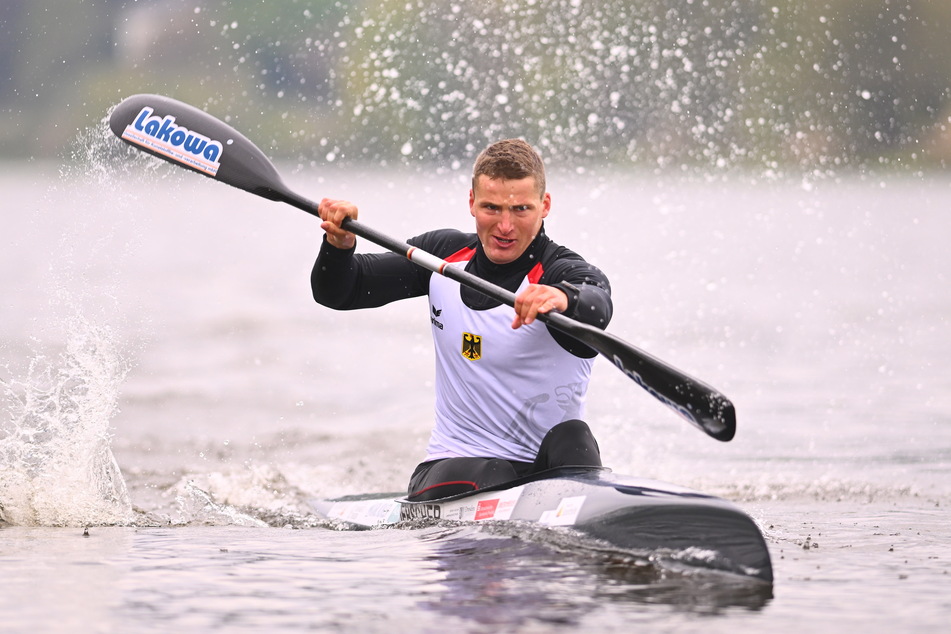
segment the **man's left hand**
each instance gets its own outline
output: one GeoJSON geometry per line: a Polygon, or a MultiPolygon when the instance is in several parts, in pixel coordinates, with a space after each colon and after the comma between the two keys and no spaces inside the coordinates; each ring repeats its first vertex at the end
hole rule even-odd
{"type": "Polygon", "coordinates": [[[539,313],[547,313],[551,311],[564,312],[568,307],[568,296],[558,288],[546,285],[532,284],[516,297],[514,306],[516,314],[512,324],[513,329],[533,323],[539,313]]]}

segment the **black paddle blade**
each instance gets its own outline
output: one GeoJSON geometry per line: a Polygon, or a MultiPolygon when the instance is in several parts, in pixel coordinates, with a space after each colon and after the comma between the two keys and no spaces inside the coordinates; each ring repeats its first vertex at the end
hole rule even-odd
{"type": "Polygon", "coordinates": [[[549,313],[539,318],[559,330],[588,345],[610,361],[622,372],[665,405],[711,437],[724,442],[732,440],[736,430],[736,417],[734,405],[727,397],[712,387],[690,376],[610,333],[555,313],[549,313]]]}
{"type": "MultiPolygon", "coordinates": [[[[652,395],[689,422],[715,439],[724,442],[732,440],[735,435],[736,425],[735,407],[730,400],[712,387],[689,376],[640,350],[633,350],[630,344],[615,346],[607,356],[623,372],[652,395]]],[[[617,344],[626,344],[618,339],[617,344]]]]}
{"type": "Polygon", "coordinates": [[[162,159],[238,188],[271,200],[283,200],[287,189],[273,164],[256,145],[227,124],[197,108],[168,97],[150,94],[140,94],[129,97],[116,106],[110,116],[109,124],[113,133],[125,142],[162,159]]]}

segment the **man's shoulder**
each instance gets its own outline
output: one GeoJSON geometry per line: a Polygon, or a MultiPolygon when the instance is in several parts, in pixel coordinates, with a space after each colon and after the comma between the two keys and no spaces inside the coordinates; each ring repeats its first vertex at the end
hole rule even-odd
{"type": "Polygon", "coordinates": [[[599,286],[609,291],[610,285],[607,277],[603,271],[576,252],[549,239],[543,251],[540,259],[544,272],[540,280],[541,283],[550,284],[558,282],[568,281],[573,283],[577,282],[599,286]]]}
{"type": "Polygon", "coordinates": [[[446,258],[465,248],[474,248],[478,240],[477,235],[473,233],[467,233],[454,229],[440,229],[421,234],[408,240],[409,244],[441,258],[446,258]]]}
{"type": "Polygon", "coordinates": [[[547,269],[553,265],[584,265],[596,268],[577,252],[569,248],[557,243],[549,238],[543,248],[540,259],[543,265],[547,269]]]}

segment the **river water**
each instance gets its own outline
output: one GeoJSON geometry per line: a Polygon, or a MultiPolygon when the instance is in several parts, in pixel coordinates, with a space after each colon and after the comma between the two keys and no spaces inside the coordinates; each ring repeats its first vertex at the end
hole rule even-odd
{"type": "MultiPolygon", "coordinates": [[[[439,524],[352,532],[319,521],[308,512],[308,498],[400,490],[424,450],[431,418],[432,363],[425,298],[359,313],[335,313],[312,303],[308,278],[320,236],[318,222],[301,212],[150,161],[110,156],[71,166],[7,164],[0,175],[4,197],[0,228],[0,382],[4,397],[0,443],[0,627],[6,632],[460,631],[553,632],[563,631],[748,632],[937,631],[951,618],[951,498],[951,253],[951,187],[943,175],[826,177],[818,180],[676,177],[607,171],[552,173],[549,234],[603,268],[612,279],[616,311],[610,331],[724,391],[738,407],[738,433],[731,443],[717,443],[676,417],[602,359],[596,364],[587,417],[603,448],[605,463],[619,473],[669,481],[731,499],[760,523],[774,560],[776,584],[767,590],[724,577],[669,571],[639,562],[609,560],[544,534],[439,524]]],[[[465,176],[457,173],[288,168],[287,179],[303,195],[347,197],[360,202],[365,224],[403,239],[439,226],[470,227],[465,176]]]]}

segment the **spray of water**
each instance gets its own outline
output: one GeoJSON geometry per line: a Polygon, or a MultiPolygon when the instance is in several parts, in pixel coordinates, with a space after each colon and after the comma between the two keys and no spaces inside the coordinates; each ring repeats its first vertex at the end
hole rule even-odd
{"type": "Polygon", "coordinates": [[[271,153],[313,164],[365,162],[380,165],[435,165],[455,171],[466,168],[484,143],[507,136],[523,136],[539,146],[550,163],[591,170],[600,165],[703,177],[748,171],[766,178],[803,175],[817,180],[851,169],[903,169],[919,164],[945,164],[948,155],[947,8],[941,3],[840,1],[742,2],[643,0],[493,0],[465,3],[455,0],[387,0],[380,2],[243,3],[210,0],[199,7],[179,3],[129,4],[118,33],[119,58],[144,67],[173,68],[178,92],[191,85],[201,107],[226,116],[271,153]]]}
{"type": "Polygon", "coordinates": [[[109,332],[77,317],[67,323],[66,349],[53,359],[40,354],[33,357],[25,376],[2,381],[2,392],[5,417],[0,428],[0,520],[19,525],[66,526],[122,524],[131,520],[131,505],[125,483],[110,447],[110,422],[117,409],[119,387],[127,372],[128,365],[119,354],[109,332]]]}
{"type": "MultiPolygon", "coordinates": [[[[108,132],[107,118],[99,125],[82,131],[73,142],[61,167],[62,186],[69,190],[69,202],[77,211],[63,227],[63,234],[55,251],[56,260],[49,265],[48,287],[41,289],[48,300],[42,314],[37,314],[23,335],[31,342],[16,350],[3,348],[5,361],[0,373],[0,520],[17,525],[62,526],[127,524],[132,521],[131,503],[125,482],[111,448],[111,423],[118,410],[119,391],[132,362],[120,352],[121,327],[115,330],[106,325],[116,318],[120,292],[108,286],[110,275],[94,271],[104,260],[102,251],[115,237],[102,201],[102,186],[116,184],[116,172],[134,169],[148,173],[153,162],[132,154],[108,132]],[[37,335],[47,321],[56,324],[42,342],[37,335]],[[96,235],[95,242],[84,241],[87,235],[96,235]],[[85,230],[87,225],[96,225],[93,231],[85,230]]],[[[61,204],[52,190],[45,205],[61,204]]]]}

